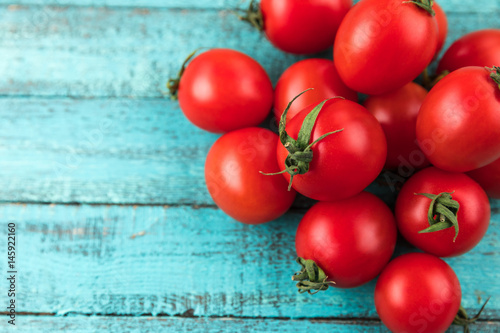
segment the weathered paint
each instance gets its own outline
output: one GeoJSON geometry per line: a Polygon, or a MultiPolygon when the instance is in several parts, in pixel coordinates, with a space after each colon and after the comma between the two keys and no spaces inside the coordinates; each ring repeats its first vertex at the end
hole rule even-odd
{"type": "MultiPolygon", "coordinates": [[[[227,332],[250,333],[258,332],[281,333],[312,332],[347,333],[384,333],[389,332],[379,321],[356,321],[348,320],[344,321],[330,320],[284,320],[252,318],[241,319],[237,318],[194,318],[172,317],[84,317],[80,316],[70,317],[44,317],[31,316],[20,319],[19,326],[16,332],[25,333],[39,332],[41,333],[66,331],[64,332],[81,333],[91,332],[98,333],[121,333],[125,332],[136,333],[165,332],[185,332],[214,333],[227,332]]],[[[496,322],[480,322],[470,327],[473,332],[492,333],[500,331],[500,324],[496,322]]],[[[463,328],[453,325],[447,333],[463,333],[463,328]]]]}
{"type": "MultiPolygon", "coordinates": [[[[19,280],[18,310],[28,312],[49,312],[61,315],[71,313],[90,314],[94,313],[123,315],[152,314],[178,315],[188,312],[200,316],[282,317],[290,318],[313,317],[377,318],[373,303],[374,282],[352,290],[333,289],[313,297],[298,293],[289,277],[300,267],[295,263],[294,234],[302,212],[292,212],[269,224],[250,226],[233,221],[218,209],[206,208],[155,206],[24,205],[0,204],[0,220],[17,223],[19,280]]],[[[498,229],[500,215],[496,214],[487,235],[480,244],[469,253],[460,257],[447,260],[459,276],[463,290],[463,303],[466,308],[478,309],[487,296],[492,296],[483,318],[496,319],[500,315],[499,258],[498,229]]],[[[6,228],[0,228],[0,248],[6,248],[6,228]]],[[[400,244],[399,253],[410,251],[409,245],[400,244]]],[[[6,262],[0,260],[0,271],[4,271],[6,262]]]]}
{"type": "MultiPolygon", "coordinates": [[[[167,100],[93,99],[0,98],[0,117],[3,121],[0,133],[0,168],[4,177],[0,177],[0,201],[7,202],[101,203],[164,204],[183,204],[214,205],[205,187],[204,164],[207,152],[218,135],[207,133],[191,125],[185,118],[177,105],[167,100]]],[[[372,185],[372,191],[384,195],[389,202],[395,195],[385,186],[372,185]]],[[[296,205],[304,206],[303,199],[296,205]]]]}
{"type": "MultiPolygon", "coordinates": [[[[32,5],[51,6],[81,6],[110,7],[161,8],[198,9],[209,10],[224,10],[236,8],[247,8],[249,0],[156,0],[20,0],[14,1],[0,0],[0,4],[32,5]]],[[[480,5],[472,0],[442,0],[438,2],[448,14],[463,13],[491,13],[499,10],[499,4],[494,0],[483,0],[480,5]]],[[[353,4],[359,2],[359,0],[353,0],[353,4]]]]}
{"type": "MultiPolygon", "coordinates": [[[[0,0],[0,119],[0,201],[17,203],[0,205],[0,220],[17,222],[19,278],[18,311],[63,315],[69,317],[19,315],[17,330],[21,332],[73,331],[78,332],[147,332],[151,331],[234,332],[284,332],[312,330],[335,332],[387,332],[376,319],[372,296],[374,283],[352,290],[331,290],[314,298],[296,293],[289,276],[295,270],[293,241],[296,226],[303,212],[297,210],[270,224],[251,227],[234,222],[220,211],[211,207],[199,208],[193,205],[213,205],[203,183],[203,165],[206,152],[217,136],[197,129],[186,121],[176,103],[165,98],[165,82],[177,69],[187,54],[201,46],[234,48],[249,54],[261,63],[275,82],[284,69],[302,57],[284,54],[273,48],[265,38],[226,10],[242,5],[245,1],[151,0],[28,0],[10,1],[0,0]],[[183,315],[188,317],[127,317],[141,314],[183,315]],[[121,205],[59,205],[73,202],[121,205]],[[75,313],[100,316],[70,316],[75,313]],[[327,320],[310,320],[319,317],[331,318],[327,320]],[[133,206],[128,204],[146,204],[154,206],[133,206]]],[[[500,299],[498,245],[499,201],[493,201],[493,217],[487,236],[473,251],[461,257],[447,260],[458,274],[463,288],[463,303],[473,314],[488,295],[492,297],[483,317],[494,322],[482,322],[475,328],[482,332],[499,332],[500,299]]],[[[499,27],[500,5],[498,1],[447,0],[440,3],[448,13],[450,33],[446,46],[465,33],[482,28],[499,27]]],[[[372,185],[371,189],[391,204],[395,194],[382,185],[372,185]]],[[[5,228],[0,228],[0,248],[6,248],[5,228]]],[[[411,251],[410,247],[402,241],[397,253],[411,251]]],[[[300,199],[295,207],[307,207],[311,203],[300,199]]],[[[317,55],[331,58],[331,50],[317,55]]],[[[6,262],[0,259],[0,270],[5,271],[6,262]]],[[[0,327],[3,331],[7,321],[1,320],[0,327]]]]}
{"type": "MultiPolygon", "coordinates": [[[[268,72],[274,83],[284,69],[302,57],[282,53],[271,45],[262,34],[257,33],[252,27],[239,21],[228,11],[217,11],[157,9],[152,8],[144,11],[126,7],[108,8],[74,7],[18,7],[0,6],[0,53],[2,54],[0,88],[0,95],[19,95],[93,97],[127,97],[162,98],[166,90],[165,83],[170,76],[176,75],[181,64],[188,54],[200,47],[229,47],[245,52],[259,61],[268,72]]],[[[497,10],[487,14],[474,12],[449,15],[450,32],[447,44],[469,31],[490,27],[500,27],[496,13],[500,12],[500,4],[495,0],[486,2],[497,5],[497,10]]],[[[331,52],[326,51],[318,56],[331,58],[331,52]]]]}

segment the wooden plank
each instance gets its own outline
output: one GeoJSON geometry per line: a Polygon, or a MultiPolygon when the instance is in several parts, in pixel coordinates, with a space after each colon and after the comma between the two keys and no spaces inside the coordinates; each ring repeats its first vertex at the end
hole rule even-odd
{"type": "MultiPolygon", "coordinates": [[[[293,212],[274,222],[258,226],[249,226],[234,222],[217,209],[203,208],[150,206],[28,205],[2,204],[0,208],[0,220],[17,223],[18,310],[32,313],[137,315],[148,314],[211,316],[310,318],[377,318],[373,303],[374,282],[352,290],[333,289],[315,296],[299,294],[289,276],[298,268],[294,260],[294,234],[302,213],[293,212]]],[[[447,260],[459,276],[463,291],[463,305],[474,313],[487,296],[492,296],[484,315],[485,320],[500,319],[499,252],[499,201],[494,203],[495,214],[486,237],[475,249],[463,256],[447,260]]],[[[0,233],[0,248],[6,248],[6,228],[2,227],[0,233]]],[[[401,243],[399,253],[410,251],[410,246],[401,243]]],[[[0,262],[0,271],[5,271],[6,260],[0,262]]]]}
{"type": "Polygon", "coordinates": [[[0,179],[0,201],[30,202],[151,203],[183,203],[206,204],[212,202],[205,188],[203,170],[206,153],[217,136],[200,130],[189,124],[175,103],[168,100],[86,100],[25,98],[21,99],[1,98],[0,103],[0,113],[3,120],[0,133],[0,166],[3,175],[0,179]]]}
{"type": "MultiPolygon", "coordinates": [[[[62,317],[30,316],[18,317],[18,325],[16,332],[23,333],[41,332],[39,333],[62,331],[76,333],[84,332],[107,333],[115,333],[130,332],[145,333],[162,331],[167,332],[193,332],[208,333],[231,332],[249,333],[258,332],[283,333],[306,332],[353,333],[380,333],[388,331],[379,321],[365,321],[361,320],[351,321],[323,320],[297,320],[269,319],[211,318],[154,317],[84,317],[80,316],[62,317]]],[[[470,327],[473,332],[493,333],[500,331],[500,322],[480,322],[470,327]]],[[[446,332],[451,333],[462,333],[463,329],[454,325],[446,332]]]]}
{"type": "MultiPolygon", "coordinates": [[[[207,152],[218,136],[199,130],[186,120],[175,102],[165,99],[141,100],[111,99],[92,99],[88,100],[33,98],[0,98],[0,168],[2,172],[0,179],[0,202],[95,203],[172,204],[183,204],[214,205],[206,189],[204,178],[204,164],[207,152]]],[[[373,185],[371,190],[384,196],[388,202],[394,197],[386,187],[373,185]]],[[[304,199],[297,204],[304,207],[304,199]]]]}
{"type": "Polygon", "coordinates": [[[0,83],[0,95],[24,95],[103,97],[149,97],[163,98],[166,91],[165,84],[169,77],[177,75],[180,66],[188,54],[200,47],[227,47],[240,50],[259,60],[275,81],[284,69],[301,57],[286,55],[277,50],[249,25],[242,23],[233,15],[226,12],[183,10],[121,8],[49,7],[42,10],[38,7],[4,7],[0,8],[0,35],[1,39],[0,50],[3,55],[0,83]]]}
{"type": "MultiPolygon", "coordinates": [[[[257,59],[269,73],[274,83],[285,68],[302,57],[285,54],[277,50],[261,35],[226,11],[155,9],[140,10],[136,8],[121,7],[113,8],[74,7],[0,6],[0,51],[2,55],[0,86],[0,94],[7,95],[68,96],[85,97],[163,97],[166,90],[165,83],[169,77],[176,74],[181,63],[188,54],[200,47],[227,47],[240,50],[257,59]]],[[[492,27],[500,27],[494,11],[486,13],[469,12],[450,15],[450,34],[447,45],[465,33],[477,29],[492,27]]],[[[498,2],[494,0],[485,2],[498,7],[498,2]]],[[[331,57],[329,51],[318,56],[331,57]]],[[[477,8],[486,8],[483,4],[477,8]]]]}
{"type": "MultiPolygon", "coordinates": [[[[162,99],[166,79],[201,40],[210,41],[211,45],[237,48],[253,56],[263,64],[275,82],[284,67],[301,58],[282,54],[251,29],[220,9],[234,3],[227,0],[206,1],[172,0],[167,2],[98,0],[20,0],[20,4],[38,4],[44,6],[0,6],[0,28],[2,59],[0,84],[2,123],[0,130],[0,166],[2,170],[0,197],[2,201],[173,204],[206,204],[211,202],[203,186],[203,163],[206,152],[216,136],[199,131],[187,123],[174,103],[162,99]],[[106,6],[115,8],[88,8],[84,6],[106,6]],[[68,95],[79,99],[56,98],[68,95]],[[36,94],[45,98],[23,97],[36,94]]],[[[372,298],[374,283],[354,290],[335,290],[315,298],[297,294],[288,277],[296,267],[292,264],[294,231],[301,215],[298,211],[265,226],[250,227],[235,223],[218,210],[209,208],[175,207],[16,205],[0,205],[1,220],[18,222],[19,310],[32,312],[135,315],[150,314],[254,317],[250,318],[47,317],[41,316],[19,316],[21,330],[32,331],[155,331],[159,328],[175,331],[287,331],[312,328],[337,332],[377,332],[382,330],[379,323],[371,320],[354,323],[350,321],[264,320],[255,317],[314,318],[376,318],[372,298]]],[[[487,295],[493,296],[484,318],[498,320],[500,313],[498,278],[498,202],[494,202],[495,215],[486,239],[470,254],[449,261],[457,272],[464,288],[464,306],[476,310],[487,295]]],[[[486,27],[497,27],[498,2],[490,0],[479,8],[474,2],[453,0],[442,5],[463,13],[450,16],[451,40],[468,31],[486,27]]],[[[498,323],[481,323],[481,331],[498,331],[498,323]]],[[[1,230],[0,247],[5,248],[5,230],[1,230]]]]}
{"type": "MultiPolygon", "coordinates": [[[[180,9],[198,9],[221,10],[233,8],[242,8],[248,6],[248,2],[245,0],[165,0],[125,0],[121,1],[117,0],[17,0],[15,5],[28,6],[76,6],[107,7],[124,7],[147,8],[164,8],[169,9],[173,8],[180,9]]],[[[13,1],[4,0],[0,0],[0,4],[10,5],[13,1]]]]}
{"type": "MultiPolygon", "coordinates": [[[[43,99],[18,97],[0,99],[3,123],[0,128],[0,165],[5,176],[0,181],[0,201],[165,204],[212,204],[203,184],[203,167],[205,155],[215,136],[197,130],[184,119],[176,103],[161,99],[132,100],[128,99],[104,100],[79,100],[49,97],[43,99]]],[[[165,10],[153,10],[142,13],[130,8],[45,8],[46,18],[41,20],[38,7],[1,7],[0,33],[4,58],[0,83],[0,93],[7,95],[75,95],[85,97],[133,96],[145,98],[162,96],[164,81],[186,54],[194,48],[202,36],[226,46],[242,47],[262,62],[275,81],[283,69],[298,58],[283,55],[248,28],[239,29],[235,20],[217,12],[165,10]],[[203,22],[219,22],[222,29],[205,26],[203,22]]],[[[456,35],[480,27],[493,26],[498,23],[480,15],[454,15],[453,28],[456,35]]]]}
{"type": "MultiPolygon", "coordinates": [[[[208,9],[225,10],[233,8],[246,8],[249,2],[248,0],[169,0],[165,1],[153,0],[63,0],[17,0],[15,4],[21,5],[66,6],[84,6],[107,7],[127,7],[158,8],[208,9]]],[[[448,14],[455,13],[468,13],[472,12],[491,13],[495,11],[499,11],[500,5],[496,0],[482,0],[480,6],[474,0],[441,0],[439,3],[448,14]]],[[[10,5],[13,1],[5,0],[0,0],[0,4],[5,4],[10,5]]],[[[360,0],[353,0],[354,4],[360,0]]]]}

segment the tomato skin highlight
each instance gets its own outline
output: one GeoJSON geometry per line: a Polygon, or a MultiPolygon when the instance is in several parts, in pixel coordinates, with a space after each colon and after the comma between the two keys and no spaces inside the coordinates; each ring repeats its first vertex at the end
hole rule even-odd
{"type": "Polygon", "coordinates": [[[435,57],[438,57],[437,56],[442,49],[444,45],[448,32],[448,22],[447,17],[444,11],[441,6],[439,6],[435,1],[433,7],[433,8],[436,14],[435,16],[438,26],[438,41],[437,48],[435,53],[435,57]]]}
{"type": "Polygon", "coordinates": [[[335,202],[320,202],[316,204],[305,214],[298,227],[295,240],[297,255],[302,258],[314,260],[319,267],[323,269],[329,280],[336,282],[332,286],[340,288],[353,288],[368,282],[377,276],[390,259],[394,250],[397,236],[397,232],[393,214],[381,199],[368,192],[362,192],[353,197],[335,202]]]}
{"type": "Polygon", "coordinates": [[[334,45],[334,61],[339,74],[346,85],[356,91],[371,95],[377,95],[389,92],[402,87],[417,77],[428,65],[434,57],[438,41],[438,28],[436,20],[426,11],[411,3],[406,3],[402,0],[362,0],[351,9],[342,22],[339,28],[334,45]]]}
{"type": "MultiPolygon", "coordinates": [[[[317,118],[313,128],[310,143],[314,142],[323,134],[344,128],[343,131],[329,136],[312,146],[313,158],[308,173],[294,176],[292,187],[301,194],[313,199],[323,201],[333,201],[347,198],[361,192],[376,178],[382,169],[387,155],[387,143],[381,126],[375,118],[363,106],[348,100],[334,99],[325,103],[317,118]]],[[[286,125],[286,131],[292,138],[297,139],[303,120],[316,105],[313,104],[300,112],[286,125]]],[[[277,148],[278,163],[281,170],[285,169],[285,162],[288,152],[280,142],[277,148]]],[[[289,181],[291,176],[287,173],[282,174],[289,181]]]]}
{"type": "Polygon", "coordinates": [[[258,224],[268,222],[277,218],[282,215],[289,209],[293,202],[296,194],[294,190],[288,191],[288,185],[282,176],[265,176],[259,172],[279,172],[276,161],[275,148],[278,142],[278,136],[269,130],[255,127],[237,130],[223,135],[213,145],[208,153],[205,165],[205,178],[208,190],[216,205],[227,214],[240,222],[248,224],[258,224]]]}
{"type": "Polygon", "coordinates": [[[461,255],[469,251],[479,243],[485,234],[489,225],[491,212],[488,197],[480,185],[463,173],[453,173],[440,170],[434,167],[429,167],[412,176],[403,186],[397,198],[395,212],[399,231],[407,241],[425,252],[441,257],[449,257],[461,255]],[[454,227],[439,231],[419,234],[418,232],[430,226],[427,217],[431,199],[414,193],[422,193],[439,194],[447,191],[460,205],[457,216],[459,232],[454,243],[455,231],[454,227]]]}
{"type": "Polygon", "coordinates": [[[341,96],[354,102],[358,102],[358,97],[357,93],[346,86],[341,80],[334,65],[333,61],[325,59],[313,58],[299,61],[292,65],[283,72],[276,85],[274,94],[275,98],[274,111],[275,117],[278,123],[282,114],[291,100],[300,93],[306,89],[313,88],[295,101],[291,106],[287,115],[287,122],[291,119],[304,108],[314,103],[317,104],[326,99],[341,96]]]}
{"type": "Polygon", "coordinates": [[[222,133],[241,128],[255,126],[263,122],[271,109],[273,101],[273,91],[272,84],[267,74],[260,64],[250,57],[238,51],[227,49],[211,49],[195,57],[187,66],[180,80],[178,94],[179,104],[186,117],[195,125],[207,131],[215,133],[222,133]]]}
{"type": "Polygon", "coordinates": [[[500,199],[500,158],[493,162],[481,168],[467,172],[467,175],[473,179],[478,182],[488,195],[492,198],[500,199]]]}
{"type": "Polygon", "coordinates": [[[473,66],[487,67],[500,66],[500,29],[486,29],[470,33],[462,37],[453,43],[445,53],[439,63],[437,70],[438,74],[446,70],[452,72],[462,67],[473,66]]]}
{"type": "Polygon", "coordinates": [[[375,304],[378,315],[391,332],[398,333],[444,333],[450,326],[459,309],[462,295],[460,283],[455,273],[447,263],[432,255],[421,253],[410,253],[398,257],[389,263],[380,275],[375,288],[375,304]]]}
{"type": "Polygon", "coordinates": [[[500,89],[490,76],[490,71],[480,67],[464,67],[449,74],[434,86],[425,99],[417,118],[416,134],[419,145],[433,165],[444,170],[458,172],[464,172],[479,168],[488,164],[500,157],[500,89]]]}
{"type": "Polygon", "coordinates": [[[296,54],[308,54],[320,52],[332,46],[339,26],[346,13],[348,12],[352,5],[352,0],[261,0],[260,7],[263,15],[264,23],[264,30],[269,41],[276,47],[286,52],[296,54]]]}
{"type": "Polygon", "coordinates": [[[427,94],[427,90],[415,83],[411,82],[397,90],[386,94],[370,97],[364,102],[364,106],[375,116],[380,123],[384,131],[387,140],[388,150],[387,159],[385,165],[385,169],[395,170],[399,167],[404,166],[405,168],[420,169],[429,165],[428,161],[416,142],[416,119],[421,106],[427,94]]]}

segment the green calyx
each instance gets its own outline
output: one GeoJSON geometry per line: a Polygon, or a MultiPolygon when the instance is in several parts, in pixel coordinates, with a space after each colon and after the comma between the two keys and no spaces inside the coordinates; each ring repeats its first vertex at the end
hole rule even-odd
{"type": "Polygon", "coordinates": [[[410,3],[414,4],[419,7],[427,11],[431,16],[435,16],[435,12],[432,7],[433,7],[434,0],[414,0],[412,1],[405,1],[402,3],[410,3]]]}
{"type": "MultiPolygon", "coordinates": [[[[268,173],[260,172],[265,175],[274,175],[286,173],[290,173],[290,180],[288,190],[291,189],[294,176],[307,173],[309,170],[309,165],[313,158],[313,154],[312,147],[317,143],[330,135],[343,131],[342,129],[327,133],[321,136],[316,140],[314,142],[310,143],[311,136],[313,128],[319,113],[326,102],[330,100],[330,99],[325,100],[317,105],[305,118],[299,131],[297,140],[293,139],[286,131],[286,116],[293,102],[304,93],[312,89],[310,88],[297,95],[287,106],[281,117],[279,124],[279,133],[280,141],[289,153],[285,161],[285,170],[275,173],[268,173]]],[[[333,97],[343,99],[343,97],[333,97]]]]}
{"type": "Polygon", "coordinates": [[[172,100],[176,100],[179,87],[180,80],[185,70],[187,64],[195,55],[198,51],[202,49],[203,48],[199,48],[195,50],[190,54],[188,56],[184,61],[178,74],[177,77],[169,79],[166,86],[169,91],[169,94],[172,100]]]}
{"type": "Polygon", "coordinates": [[[446,76],[451,73],[447,70],[442,71],[440,74],[433,75],[429,75],[428,70],[428,68],[426,68],[423,73],[423,86],[428,90],[430,90],[446,76]]]}
{"type": "Polygon", "coordinates": [[[498,83],[498,87],[500,90],[500,67],[496,66],[495,66],[492,68],[485,67],[487,68],[487,70],[491,71],[490,77],[494,80],[497,85],[498,83]]]}
{"type": "Polygon", "coordinates": [[[461,305],[458,312],[453,322],[454,325],[464,326],[464,333],[470,333],[469,325],[477,321],[489,300],[491,298],[488,298],[481,308],[479,312],[474,317],[470,318],[469,319],[467,312],[461,305]]]}
{"type": "Polygon", "coordinates": [[[453,200],[451,194],[455,193],[444,192],[437,195],[425,193],[415,193],[415,195],[422,195],[432,200],[428,212],[428,219],[430,226],[423,230],[419,231],[419,233],[426,233],[438,231],[453,227],[455,228],[455,236],[452,241],[455,242],[459,231],[459,227],[457,219],[457,215],[459,208],[459,204],[457,201],[453,200]]]}
{"type": "Polygon", "coordinates": [[[236,11],[232,11],[240,20],[245,21],[249,23],[259,31],[264,31],[264,24],[263,15],[260,9],[259,5],[255,0],[251,0],[249,6],[246,10],[238,9],[238,11],[244,13],[241,15],[236,11]]]}
{"type": "Polygon", "coordinates": [[[292,281],[299,281],[296,285],[300,294],[301,293],[307,292],[310,294],[314,294],[319,292],[323,290],[327,290],[332,282],[334,284],[336,283],[332,281],[328,281],[328,278],[322,269],[312,260],[306,260],[302,258],[298,257],[295,261],[300,264],[302,268],[300,271],[295,273],[292,277],[292,281]]]}

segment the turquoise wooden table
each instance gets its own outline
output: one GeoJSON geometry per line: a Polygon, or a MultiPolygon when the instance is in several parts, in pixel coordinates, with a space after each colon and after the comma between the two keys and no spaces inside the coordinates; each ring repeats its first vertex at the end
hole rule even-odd
{"type": "MultiPolygon", "coordinates": [[[[242,1],[218,0],[34,0],[0,1],[0,212],[1,332],[157,332],[295,332],[299,331],[338,332],[386,332],[376,315],[373,302],[374,282],[353,290],[333,290],[313,296],[298,294],[289,276],[298,268],[294,261],[294,233],[305,207],[302,200],[283,218],[265,225],[249,226],[234,222],[215,207],[204,185],[203,168],[206,152],[218,136],[196,129],[183,116],[176,102],[165,98],[165,81],[176,72],[186,55],[198,47],[228,47],[238,49],[259,60],[275,82],[283,70],[301,57],[282,54],[249,26],[237,20],[227,9],[243,5],[242,1]],[[8,325],[7,238],[9,221],[16,224],[16,326],[8,325]]],[[[492,297],[475,332],[500,332],[500,262],[499,257],[500,201],[492,201],[493,215],[489,231],[481,243],[468,254],[447,261],[458,274],[463,290],[463,305],[474,314],[488,296],[492,297]]],[[[449,17],[450,30],[447,45],[465,33],[479,28],[500,27],[500,2],[496,0],[442,0],[449,17]]],[[[395,194],[381,185],[372,185],[371,190],[383,195],[386,202],[393,202],[395,194]]],[[[402,241],[398,253],[412,250],[402,241]]]]}

